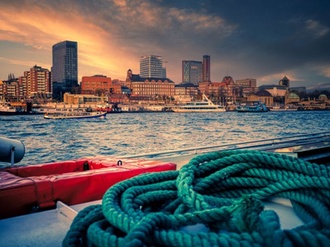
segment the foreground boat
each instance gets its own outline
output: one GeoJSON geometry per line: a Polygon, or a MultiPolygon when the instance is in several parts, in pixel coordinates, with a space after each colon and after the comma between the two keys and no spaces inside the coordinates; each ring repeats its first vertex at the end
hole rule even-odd
{"type": "Polygon", "coordinates": [[[199,113],[208,112],[225,112],[226,110],[225,106],[215,104],[210,100],[203,94],[203,101],[189,102],[183,105],[179,105],[172,108],[172,109],[174,112],[185,113],[190,113],[195,112],[199,113]]]}
{"type": "Polygon", "coordinates": [[[259,101],[253,101],[251,102],[247,102],[243,103],[236,108],[236,111],[239,112],[268,112],[269,110],[265,104],[263,102],[259,101]]]}
{"type": "Polygon", "coordinates": [[[96,118],[105,117],[107,113],[105,112],[97,112],[79,111],[72,111],[70,112],[49,112],[45,113],[44,118],[47,119],[75,119],[92,118],[96,118]]]}
{"type": "MultiPolygon", "coordinates": [[[[57,209],[0,220],[0,237],[4,246],[89,246],[125,246],[129,244],[137,246],[230,246],[329,246],[330,241],[329,228],[329,167],[317,163],[329,163],[330,133],[318,133],[314,134],[228,144],[164,152],[123,157],[117,157],[121,160],[153,157],[153,159],[176,163],[178,170],[158,173],[145,173],[116,184],[105,192],[103,199],[69,206],[59,201],[55,204],[57,209]],[[281,154],[288,151],[287,155],[281,154]],[[317,162],[312,164],[307,161],[317,162]]],[[[75,186],[77,191],[84,192],[79,186],[75,186]]]]}
{"type": "Polygon", "coordinates": [[[45,164],[37,164],[28,166],[12,167],[0,170],[0,201],[5,203],[0,203],[0,218],[6,218],[53,208],[58,200],[68,205],[72,205],[101,199],[106,190],[116,183],[145,172],[152,172],[172,170],[177,169],[175,164],[142,159],[119,159],[112,157],[96,157],[45,164]]]}

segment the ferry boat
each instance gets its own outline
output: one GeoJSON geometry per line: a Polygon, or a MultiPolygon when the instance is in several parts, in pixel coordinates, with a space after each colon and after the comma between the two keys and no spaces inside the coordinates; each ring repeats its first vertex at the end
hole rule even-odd
{"type": "Polygon", "coordinates": [[[238,107],[237,105],[236,111],[239,112],[268,112],[269,110],[265,104],[263,102],[259,101],[253,101],[249,102],[241,103],[238,107]]]}
{"type": "MultiPolygon", "coordinates": [[[[28,110],[24,109],[23,107],[19,107],[13,106],[9,103],[7,102],[1,102],[0,105],[0,115],[32,115],[37,113],[33,110],[32,109],[28,110]]],[[[31,103],[28,108],[29,108],[33,105],[31,103]]]]}
{"type": "Polygon", "coordinates": [[[196,112],[200,113],[207,112],[224,112],[226,111],[226,107],[222,105],[217,105],[207,98],[207,96],[203,94],[203,100],[201,101],[196,101],[188,102],[185,104],[176,106],[172,108],[172,111],[182,113],[191,113],[196,112]]]}
{"type": "MultiPolygon", "coordinates": [[[[107,244],[113,246],[124,246],[135,241],[134,246],[196,246],[202,242],[205,246],[240,245],[277,246],[300,246],[306,242],[306,246],[329,246],[330,240],[329,227],[329,168],[324,165],[329,165],[330,132],[319,133],[202,147],[131,156],[116,157],[121,160],[147,158],[176,164],[177,170],[153,173],[146,173],[129,178],[110,187],[100,200],[70,205],[57,200],[55,209],[0,220],[0,236],[3,246],[103,246],[107,244]],[[261,202],[249,193],[267,198],[261,202]],[[220,227],[221,231],[214,231],[211,227],[220,227]],[[248,186],[255,179],[254,187],[248,186]],[[218,204],[222,200],[226,201],[225,205],[218,204]],[[278,170],[278,176],[270,176],[278,170]],[[219,201],[211,201],[217,195],[219,201]],[[177,207],[175,214],[171,218],[172,213],[177,207]],[[183,239],[189,239],[188,245],[183,239]],[[239,191],[243,192],[244,196],[240,196],[239,191]],[[219,160],[226,162],[222,164],[219,160]]],[[[81,195],[88,191],[89,186],[81,188],[71,183],[81,195]]],[[[42,190],[33,191],[43,199],[42,190]]],[[[81,172],[91,172],[90,170],[77,171],[77,180],[81,172]]],[[[1,199],[1,206],[5,204],[5,199],[1,199]]],[[[98,184],[102,187],[102,178],[98,184]]],[[[44,188],[53,186],[44,184],[44,188]]],[[[59,175],[60,179],[67,177],[59,175]]],[[[80,168],[85,169],[81,163],[80,168]]]]}
{"type": "Polygon", "coordinates": [[[45,113],[44,118],[47,119],[76,119],[95,118],[106,117],[106,112],[80,111],[64,111],[60,112],[49,112],[45,113]]]}
{"type": "Polygon", "coordinates": [[[0,115],[12,115],[16,113],[17,111],[16,107],[14,107],[9,104],[5,102],[1,102],[0,105],[0,115]]]}

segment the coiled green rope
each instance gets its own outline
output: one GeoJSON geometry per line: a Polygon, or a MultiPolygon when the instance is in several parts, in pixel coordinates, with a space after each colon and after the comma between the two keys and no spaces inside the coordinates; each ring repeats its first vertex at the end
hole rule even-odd
{"type": "Polygon", "coordinates": [[[291,157],[283,155],[258,151],[248,151],[237,150],[211,153],[195,157],[178,171],[144,174],[119,183],[110,188],[104,195],[102,205],[90,206],[81,211],[74,220],[63,242],[63,246],[83,246],[88,244],[94,246],[234,246],[330,246],[330,167],[315,164],[291,157]],[[274,196],[290,199],[297,215],[303,220],[305,224],[290,230],[282,230],[278,215],[273,211],[264,209],[262,201],[274,196]]]}

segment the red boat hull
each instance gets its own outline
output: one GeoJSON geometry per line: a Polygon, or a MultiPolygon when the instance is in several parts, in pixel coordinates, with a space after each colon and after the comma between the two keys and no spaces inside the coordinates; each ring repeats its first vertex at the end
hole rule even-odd
{"type": "Polygon", "coordinates": [[[57,201],[61,201],[69,205],[77,204],[101,199],[106,190],[116,183],[140,174],[148,172],[158,172],[172,170],[176,170],[176,164],[152,160],[132,159],[124,159],[120,160],[113,157],[96,157],[90,158],[44,164],[16,167],[0,170],[0,219],[21,215],[54,207],[57,201]]]}

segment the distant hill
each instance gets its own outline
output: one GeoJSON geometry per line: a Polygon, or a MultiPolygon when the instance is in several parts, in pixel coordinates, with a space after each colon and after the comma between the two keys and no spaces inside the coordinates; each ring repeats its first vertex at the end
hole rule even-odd
{"type": "Polygon", "coordinates": [[[314,90],[321,91],[325,90],[330,91],[330,82],[328,83],[324,83],[320,84],[316,83],[314,86],[310,86],[306,87],[306,91],[309,92],[316,91],[314,90]]]}

